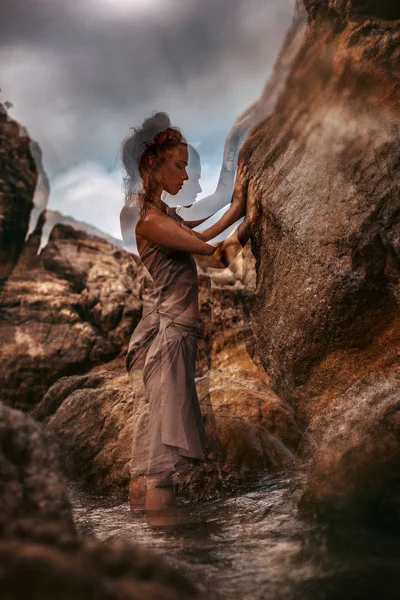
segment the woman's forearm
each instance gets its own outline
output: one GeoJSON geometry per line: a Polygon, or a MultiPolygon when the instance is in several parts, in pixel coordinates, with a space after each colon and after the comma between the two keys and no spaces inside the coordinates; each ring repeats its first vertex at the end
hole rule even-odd
{"type": "Polygon", "coordinates": [[[232,204],[226,212],[222,216],[217,222],[208,228],[201,232],[202,238],[205,241],[211,240],[217,236],[245,215],[245,210],[241,206],[232,204]]]}

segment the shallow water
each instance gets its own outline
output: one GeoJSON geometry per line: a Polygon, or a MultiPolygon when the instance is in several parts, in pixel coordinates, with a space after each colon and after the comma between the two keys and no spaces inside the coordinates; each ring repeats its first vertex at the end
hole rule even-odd
{"type": "Polygon", "coordinates": [[[289,491],[289,479],[268,476],[254,484],[249,490],[234,497],[205,502],[196,507],[187,508],[191,522],[173,526],[155,526],[148,523],[144,511],[131,515],[128,502],[115,502],[111,498],[87,493],[71,485],[70,492],[77,529],[82,536],[93,536],[102,541],[117,539],[132,542],[162,554],[167,561],[180,568],[209,599],[270,600],[400,599],[400,541],[398,532],[389,527],[348,524],[317,524],[301,520],[297,513],[293,496],[289,491]]]}

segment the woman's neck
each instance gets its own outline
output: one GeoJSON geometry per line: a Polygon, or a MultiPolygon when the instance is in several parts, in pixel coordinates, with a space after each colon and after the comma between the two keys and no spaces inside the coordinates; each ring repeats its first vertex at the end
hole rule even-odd
{"type": "Polygon", "coordinates": [[[155,208],[166,214],[168,214],[168,212],[169,206],[161,198],[157,198],[157,200],[153,201],[149,204],[149,208],[155,208]]]}

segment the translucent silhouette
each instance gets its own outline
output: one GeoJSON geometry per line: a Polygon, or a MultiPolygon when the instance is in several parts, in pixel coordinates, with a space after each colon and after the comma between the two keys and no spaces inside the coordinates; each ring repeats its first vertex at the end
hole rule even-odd
{"type": "MultiPolygon", "coordinates": [[[[131,337],[128,349],[126,364],[134,390],[138,389],[137,371],[142,370],[146,395],[140,395],[146,405],[138,409],[134,425],[131,463],[130,468],[131,482],[146,473],[146,509],[160,508],[160,502],[166,504],[173,500],[173,496],[165,498],[166,488],[172,488],[174,475],[179,468],[214,455],[221,456],[222,450],[216,431],[211,404],[203,401],[203,416],[200,409],[195,384],[195,367],[200,329],[197,268],[192,253],[206,258],[213,255],[217,247],[206,243],[242,217],[245,210],[243,194],[238,193],[231,207],[219,221],[201,234],[191,229],[206,220],[184,221],[178,214],[179,208],[170,206],[155,193],[151,196],[153,171],[144,169],[144,157],[155,146],[160,149],[166,146],[176,130],[169,127],[169,119],[163,112],[144,122],[142,128],[124,142],[123,157],[126,174],[127,201],[121,212],[121,229],[124,240],[130,249],[136,249],[140,257],[139,268],[143,306],[142,318],[131,337]],[[213,435],[208,437],[203,424],[207,419],[209,433],[213,428],[213,435]],[[136,162],[140,163],[146,181],[142,180],[136,162]],[[143,441],[148,430],[148,449],[143,441]],[[162,496],[155,497],[155,492],[162,489],[162,496]],[[139,224],[141,235],[136,240],[136,235],[139,224]],[[158,125],[160,131],[154,135],[158,125]]],[[[180,201],[185,207],[193,203],[201,189],[199,182],[201,173],[200,160],[196,151],[178,139],[177,145],[170,150],[175,158],[169,164],[165,156],[173,155],[164,152],[164,190],[177,199],[182,185],[180,201]],[[182,174],[175,168],[175,162],[181,168],[182,174]]]]}

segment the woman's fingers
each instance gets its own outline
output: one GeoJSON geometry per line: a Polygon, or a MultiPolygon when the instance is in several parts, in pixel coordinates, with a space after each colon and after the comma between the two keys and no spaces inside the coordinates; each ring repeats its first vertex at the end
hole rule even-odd
{"type": "Polygon", "coordinates": [[[248,176],[248,169],[244,162],[240,162],[237,167],[236,176],[235,182],[237,182],[243,185],[245,182],[248,176]]]}
{"type": "Polygon", "coordinates": [[[248,178],[248,170],[245,164],[243,162],[238,164],[236,175],[232,201],[233,206],[240,206],[240,211],[245,211],[246,207],[247,188],[248,178]]]}

